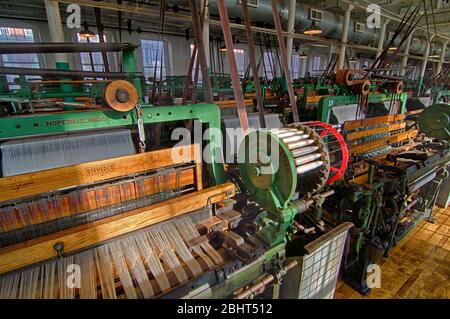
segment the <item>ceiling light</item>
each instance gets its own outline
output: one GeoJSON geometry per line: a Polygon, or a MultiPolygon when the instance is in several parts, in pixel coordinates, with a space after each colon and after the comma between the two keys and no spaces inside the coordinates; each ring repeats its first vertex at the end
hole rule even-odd
{"type": "Polygon", "coordinates": [[[89,29],[87,22],[85,20],[84,25],[84,30],[83,30],[79,33],[79,37],[82,39],[91,39],[96,37],[96,34],[90,30],[89,29]]]}
{"type": "Polygon", "coordinates": [[[390,51],[394,51],[398,50],[398,47],[394,46],[393,47],[389,47],[388,50],[390,51]]]}
{"type": "Polygon", "coordinates": [[[304,51],[299,55],[299,59],[307,59],[308,57],[308,56],[304,51]]]}
{"type": "Polygon", "coordinates": [[[322,30],[318,27],[316,26],[315,19],[311,24],[303,33],[306,35],[317,35],[322,33],[322,30]]]}

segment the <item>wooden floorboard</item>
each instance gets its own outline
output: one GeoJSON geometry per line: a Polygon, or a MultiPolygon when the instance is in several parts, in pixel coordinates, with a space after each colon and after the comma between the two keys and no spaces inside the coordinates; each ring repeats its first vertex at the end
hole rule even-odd
{"type": "Polygon", "coordinates": [[[340,279],[337,282],[335,299],[388,298],[450,298],[450,207],[446,209],[436,208],[433,215],[436,222],[434,224],[424,220],[391,251],[389,258],[383,260],[379,263],[381,267],[381,288],[375,289],[367,296],[363,296],[340,279]]]}

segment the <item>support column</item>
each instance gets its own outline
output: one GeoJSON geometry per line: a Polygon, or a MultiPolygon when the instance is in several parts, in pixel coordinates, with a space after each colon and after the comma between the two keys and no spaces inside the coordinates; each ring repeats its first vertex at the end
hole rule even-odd
{"type": "Polygon", "coordinates": [[[291,62],[292,55],[293,43],[293,38],[295,23],[296,1],[297,0],[290,0],[289,3],[289,11],[288,16],[287,29],[288,35],[286,41],[286,50],[288,64],[290,71],[291,69],[292,60],[291,62]]]}
{"type": "Polygon", "coordinates": [[[386,19],[383,23],[380,30],[380,33],[378,41],[376,59],[380,55],[383,50],[385,36],[386,34],[386,30],[387,26],[390,21],[389,19],[386,19]]]}
{"type": "Polygon", "coordinates": [[[404,77],[406,70],[406,68],[408,60],[410,46],[413,34],[413,32],[411,32],[406,41],[404,49],[403,54],[401,65],[400,76],[404,77]]]}
{"type": "Polygon", "coordinates": [[[424,55],[424,59],[422,63],[421,70],[419,76],[419,82],[417,90],[417,96],[420,96],[421,91],[423,84],[423,80],[426,70],[429,55],[431,46],[431,42],[434,36],[431,36],[431,37],[427,43],[427,44],[424,55]]]}
{"type": "Polygon", "coordinates": [[[209,0],[202,0],[201,6],[203,9],[204,2],[206,2],[205,9],[204,22],[203,26],[202,35],[204,46],[206,58],[206,62],[209,71],[211,69],[210,48],[209,44],[210,40],[209,19],[209,0]]]}
{"type": "MultiPolygon", "coordinates": [[[[47,18],[51,41],[56,43],[58,42],[60,43],[65,42],[58,1],[50,0],[44,0],[46,11],[47,18]]],[[[70,68],[69,62],[68,58],[67,53],[55,53],[56,69],[61,70],[69,70],[70,68]]],[[[69,93],[73,91],[72,85],[68,83],[64,83],[60,85],[61,92],[65,93],[69,93]]],[[[67,97],[63,99],[66,102],[73,102],[76,100],[71,97],[67,97]]],[[[71,110],[75,109],[75,106],[65,106],[64,109],[67,110],[71,110]]],[[[69,79],[62,79],[65,80],[71,80],[69,79]]]]}
{"type": "MultiPolygon", "coordinates": [[[[52,42],[64,42],[64,36],[58,2],[51,0],[44,0],[45,5],[48,24],[50,34],[50,38],[52,42]]],[[[56,53],[55,56],[56,64],[56,68],[60,70],[69,70],[69,61],[66,53],[56,53]]]]}
{"type": "Polygon", "coordinates": [[[346,50],[347,45],[346,45],[348,37],[348,32],[350,20],[351,11],[354,9],[354,5],[350,4],[349,4],[346,9],[344,17],[343,26],[341,37],[341,41],[339,49],[339,54],[338,59],[337,70],[342,69],[343,69],[344,65],[346,50]]]}
{"type": "Polygon", "coordinates": [[[447,47],[449,40],[445,40],[447,41],[443,41],[443,44],[441,53],[439,62],[436,69],[436,75],[440,73],[442,69],[442,67],[444,60],[447,47]]]}

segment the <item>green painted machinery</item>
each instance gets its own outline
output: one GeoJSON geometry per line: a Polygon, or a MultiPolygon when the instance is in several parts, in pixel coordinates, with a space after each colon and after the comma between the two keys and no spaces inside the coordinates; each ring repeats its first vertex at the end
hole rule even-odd
{"type": "Polygon", "coordinates": [[[9,105],[6,111],[10,114],[26,113],[22,106],[34,103],[46,103],[50,105],[56,98],[64,101],[58,104],[63,106],[63,110],[73,110],[77,107],[83,107],[83,103],[76,102],[76,98],[91,98],[96,103],[104,104],[103,98],[105,86],[113,79],[120,79],[127,80],[134,85],[138,93],[139,100],[142,104],[143,100],[141,82],[141,74],[137,68],[134,52],[137,47],[131,44],[99,43],[90,43],[81,45],[68,43],[37,43],[24,45],[20,43],[0,44],[0,54],[43,53],[69,53],[92,52],[122,52],[122,72],[98,72],[69,70],[68,63],[57,62],[57,69],[32,69],[5,67],[0,67],[0,74],[7,74],[18,75],[14,83],[7,83],[5,75],[1,77],[0,101],[9,105]],[[39,77],[34,81],[28,81],[26,76],[39,77]],[[100,78],[109,80],[86,80],[89,78],[100,78]]]}
{"type": "Polygon", "coordinates": [[[239,169],[243,182],[248,193],[254,200],[266,210],[266,215],[261,217],[264,225],[256,235],[267,244],[273,245],[284,241],[286,235],[291,229],[294,219],[298,214],[307,210],[312,205],[311,196],[317,192],[324,186],[329,174],[330,162],[327,149],[321,137],[310,128],[299,123],[286,128],[269,130],[260,130],[249,133],[241,144],[238,157],[239,169]]]}
{"type": "MultiPolygon", "coordinates": [[[[343,106],[354,104],[358,103],[358,95],[346,95],[344,96],[326,96],[321,98],[319,102],[318,108],[317,119],[322,122],[331,123],[331,117],[333,108],[343,106]]],[[[398,99],[400,102],[400,106],[399,113],[404,113],[406,109],[407,93],[401,93],[400,95],[390,94],[368,94],[368,103],[383,103],[398,99]]]]}
{"type": "Polygon", "coordinates": [[[435,104],[425,108],[419,115],[417,124],[420,131],[426,134],[427,136],[437,138],[437,139],[449,141],[450,139],[450,104],[435,104]]]}
{"type": "Polygon", "coordinates": [[[150,124],[167,122],[171,121],[194,120],[198,120],[209,127],[209,143],[211,151],[211,160],[210,171],[214,184],[219,184],[225,181],[223,165],[223,160],[220,127],[220,108],[216,105],[199,104],[197,105],[153,107],[146,105],[142,105],[140,110],[134,109],[128,112],[120,112],[113,110],[91,111],[79,111],[36,114],[4,117],[0,117],[0,140],[8,140],[16,138],[55,134],[71,133],[91,130],[123,127],[138,126],[140,118],[143,124],[150,124]]]}

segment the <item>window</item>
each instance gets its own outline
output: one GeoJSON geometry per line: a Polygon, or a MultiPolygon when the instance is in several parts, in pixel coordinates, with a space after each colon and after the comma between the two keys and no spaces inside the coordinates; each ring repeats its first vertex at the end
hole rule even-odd
{"type": "Polygon", "coordinates": [[[315,58],[314,56],[313,65],[313,69],[311,70],[316,71],[320,71],[321,69],[321,58],[320,56],[316,56],[315,58]]]}
{"type": "Polygon", "coordinates": [[[300,59],[300,69],[299,74],[300,78],[305,78],[308,70],[308,59],[307,57],[305,58],[300,59]]]}
{"type": "Polygon", "coordinates": [[[272,52],[264,52],[264,60],[265,72],[263,73],[265,77],[267,74],[267,79],[269,80],[273,79],[273,78],[276,73],[276,69],[275,60],[274,56],[272,52]]]}
{"type": "MultiPolygon", "coordinates": [[[[259,0],[247,0],[247,4],[249,7],[253,7],[257,8],[259,5],[259,0]]],[[[239,4],[242,4],[242,0],[239,0],[239,4]]]]}
{"type": "Polygon", "coordinates": [[[299,78],[299,74],[300,60],[298,55],[292,55],[291,60],[291,73],[292,79],[297,79],[299,78]]]}
{"type": "Polygon", "coordinates": [[[245,53],[243,49],[234,49],[234,51],[237,67],[239,75],[242,77],[245,75],[245,71],[246,67],[245,62],[245,53]]]}
{"type": "Polygon", "coordinates": [[[148,83],[154,77],[156,68],[156,79],[159,81],[160,77],[161,67],[163,80],[166,76],[166,72],[165,53],[164,42],[155,40],[141,40],[142,56],[143,59],[144,75],[148,83]]]}
{"type": "MultiPolygon", "coordinates": [[[[2,54],[1,58],[4,67],[40,68],[38,56],[35,52],[30,54],[2,54]]],[[[34,37],[32,29],[22,28],[18,28],[0,27],[0,42],[27,42],[34,43],[34,37]]],[[[12,83],[18,76],[14,75],[7,75],[6,77],[8,83],[12,83]]],[[[9,89],[18,89],[21,88],[17,85],[9,85],[9,89]]],[[[41,78],[36,76],[31,77],[27,76],[27,78],[41,78]]]]}
{"type": "MultiPolygon", "coordinates": [[[[101,72],[105,71],[103,58],[101,52],[94,52],[90,53],[86,52],[82,52],[81,54],[80,52],[82,70],[85,71],[94,71],[101,72]],[[94,70],[92,70],[92,65],[94,68],[94,70]]],[[[90,44],[91,43],[99,43],[99,38],[97,34],[94,38],[89,39],[90,44]]],[[[79,32],[77,35],[77,39],[79,43],[87,43],[87,39],[83,38],[80,38],[79,32]]],[[[106,43],[106,38],[105,41],[106,43]]]]}

